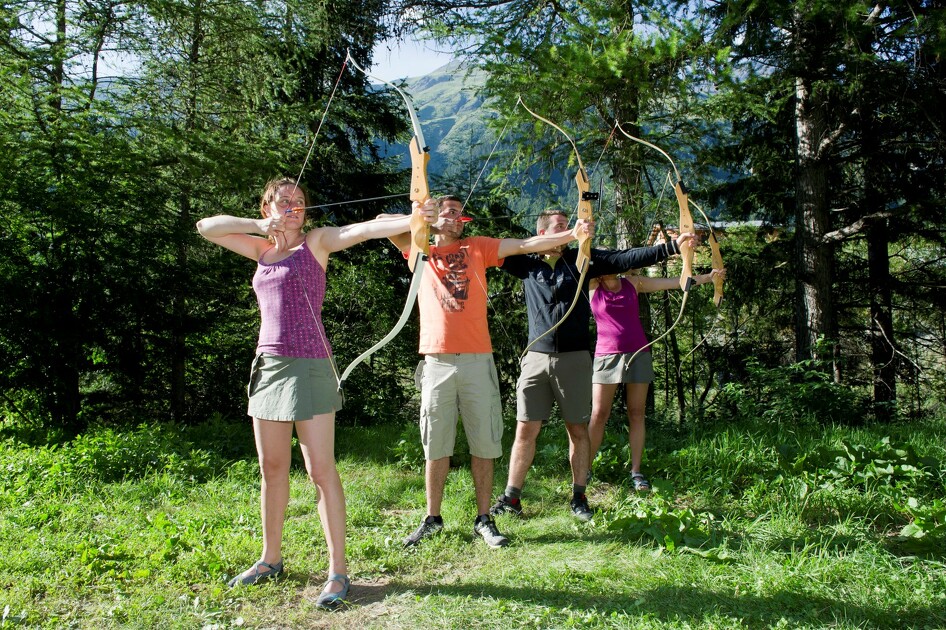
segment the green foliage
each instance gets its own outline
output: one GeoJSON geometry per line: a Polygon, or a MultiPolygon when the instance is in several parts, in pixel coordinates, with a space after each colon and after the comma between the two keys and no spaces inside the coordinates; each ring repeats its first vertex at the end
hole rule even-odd
{"type": "MultiPolygon", "coordinates": [[[[943,491],[919,492],[930,480],[905,478],[910,453],[943,455],[941,419],[915,432],[905,425],[885,443],[885,426],[784,428],[765,423],[694,426],[678,433],[655,423],[645,464],[661,462],[653,494],[634,494],[626,480],[593,481],[588,493],[596,512],[594,523],[579,523],[568,513],[567,469],[548,462],[564,459],[564,430],[556,423],[539,435],[546,464],[531,469],[524,495],[525,517],[496,519],[514,546],[498,553],[472,538],[474,490],[467,465],[450,471],[443,500],[444,532],[418,548],[405,550],[399,541],[418,524],[425,507],[422,461],[405,470],[391,446],[400,439],[420,447],[416,427],[388,425],[339,429],[337,450],[348,510],[348,570],[353,580],[352,603],[329,617],[312,603],[328,569],[312,485],[302,468],[293,468],[282,552],[287,566],[286,578],[253,589],[227,590],[225,578],[259,558],[259,474],[249,425],[217,417],[203,426],[93,427],[88,439],[65,441],[51,447],[7,427],[0,452],[0,541],[3,624],[15,627],[262,627],[279,618],[293,627],[344,626],[480,627],[513,615],[524,627],[640,628],[719,627],[941,627],[946,578],[942,563],[943,491]],[[896,483],[884,484],[854,475],[811,493],[806,506],[778,479],[797,475],[779,467],[776,446],[795,441],[811,467],[826,446],[842,444],[900,463],[896,483]],[[834,518],[814,518],[812,505],[819,497],[834,518]],[[887,522],[888,496],[871,488],[895,495],[897,522],[887,522]],[[721,479],[732,473],[730,492],[719,493],[721,479]],[[110,457],[138,472],[122,475],[110,457]],[[145,451],[140,457],[124,451],[130,446],[145,451]],[[591,601],[574,593],[595,593],[591,601]]],[[[824,468],[846,470],[824,455],[824,468]]]]}
{"type": "Polygon", "coordinates": [[[650,539],[659,546],[671,552],[683,547],[697,548],[715,544],[717,527],[715,517],[709,512],[697,512],[688,507],[675,507],[660,495],[656,493],[650,500],[637,502],[631,505],[618,507],[616,511],[616,518],[608,526],[609,530],[620,532],[631,540],[650,539]]]}
{"type": "Polygon", "coordinates": [[[942,499],[936,498],[928,502],[922,502],[914,497],[909,497],[905,503],[896,505],[900,510],[910,518],[911,522],[901,529],[896,539],[904,549],[914,552],[928,552],[941,553],[946,547],[946,503],[942,499]]]}
{"type": "Polygon", "coordinates": [[[869,446],[844,440],[837,444],[821,445],[805,452],[798,446],[784,445],[779,448],[779,464],[785,474],[812,486],[828,489],[853,486],[868,489],[876,489],[880,487],[894,487],[901,492],[935,492],[942,476],[940,463],[930,457],[919,457],[910,445],[892,446],[890,436],[884,436],[876,444],[869,446]]]}
{"type": "Polygon", "coordinates": [[[743,368],[747,376],[744,381],[727,383],[723,388],[718,399],[722,413],[733,414],[741,418],[761,418],[774,423],[794,423],[812,422],[827,424],[843,422],[855,424],[862,422],[867,413],[866,402],[861,394],[854,388],[833,382],[823,361],[807,360],[780,367],[763,367],[758,360],[750,358],[743,368]]]}

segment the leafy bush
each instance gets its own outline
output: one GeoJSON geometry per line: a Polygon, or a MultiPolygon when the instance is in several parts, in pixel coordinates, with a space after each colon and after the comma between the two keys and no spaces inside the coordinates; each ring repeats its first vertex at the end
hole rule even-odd
{"type": "Polygon", "coordinates": [[[674,507],[666,500],[658,495],[654,495],[647,501],[642,501],[630,506],[618,509],[619,516],[609,525],[608,530],[620,532],[633,540],[651,539],[661,547],[673,552],[679,547],[700,547],[715,541],[717,528],[714,516],[708,512],[696,512],[690,508],[674,507]]]}
{"type": "Polygon", "coordinates": [[[914,552],[927,552],[942,553],[946,547],[946,503],[940,499],[934,499],[928,503],[922,503],[915,498],[911,497],[903,504],[897,504],[898,509],[910,517],[911,521],[899,533],[895,540],[908,550],[914,552]]]}
{"type": "Polygon", "coordinates": [[[893,446],[888,435],[871,446],[854,443],[845,439],[836,445],[821,445],[807,452],[801,452],[797,446],[782,445],[778,448],[780,467],[784,472],[811,485],[828,489],[853,486],[871,489],[884,486],[911,488],[915,493],[938,485],[930,483],[940,479],[939,463],[931,458],[920,458],[911,445],[893,446]]]}
{"type": "Polygon", "coordinates": [[[746,419],[761,418],[772,422],[785,423],[816,422],[822,424],[841,423],[854,424],[862,422],[867,415],[868,401],[862,394],[847,386],[834,383],[823,363],[816,360],[806,360],[786,366],[764,367],[755,359],[750,359],[745,367],[749,377],[743,382],[732,382],[725,385],[718,398],[720,408],[725,415],[746,419]]]}

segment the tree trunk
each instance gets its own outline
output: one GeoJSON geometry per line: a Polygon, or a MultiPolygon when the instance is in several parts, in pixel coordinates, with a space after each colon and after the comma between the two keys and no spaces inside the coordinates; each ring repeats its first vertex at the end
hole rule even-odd
{"type": "MultiPolygon", "coordinates": [[[[867,231],[867,241],[871,324],[869,328],[871,343],[871,359],[873,375],[873,404],[875,418],[885,422],[891,421],[895,417],[896,403],[897,355],[895,350],[892,317],[892,290],[891,286],[887,231],[887,220],[872,224],[867,231]]],[[[871,177],[866,177],[865,181],[870,182],[871,177]]]]}
{"type": "MultiPolygon", "coordinates": [[[[797,279],[796,290],[796,360],[819,358],[817,349],[819,338],[835,340],[832,289],[834,259],[832,246],[826,243],[823,237],[830,229],[829,200],[827,181],[827,164],[824,158],[829,146],[826,118],[826,104],[814,88],[814,78],[798,76],[796,80],[795,107],[796,142],[796,207],[795,226],[797,279]]],[[[817,64],[811,61],[817,54],[817,33],[807,34],[805,21],[799,16],[797,20],[798,27],[794,42],[799,60],[804,59],[812,63],[812,74],[817,74],[817,64]]],[[[834,360],[833,367],[835,381],[839,380],[838,365],[834,360]]]]}

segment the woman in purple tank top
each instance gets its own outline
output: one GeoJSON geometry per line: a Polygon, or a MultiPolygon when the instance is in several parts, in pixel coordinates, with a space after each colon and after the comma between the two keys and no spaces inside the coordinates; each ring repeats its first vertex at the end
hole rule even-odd
{"type": "MultiPolygon", "coordinates": [[[[619,384],[625,383],[627,416],[629,425],[629,444],[631,459],[631,482],[635,490],[646,491],[650,489],[650,483],[640,470],[645,438],[645,408],[648,390],[654,377],[652,357],[639,315],[638,294],[670,290],[680,288],[679,278],[654,278],[638,275],[626,277],[610,275],[592,279],[590,286],[592,292],[591,305],[596,321],[598,333],[594,364],[592,413],[589,425],[590,461],[593,462],[603,439],[606,424],[611,414],[614,396],[619,384]]],[[[692,277],[696,285],[709,283],[716,274],[725,277],[725,270],[714,270],[710,273],[692,277]]]]}
{"type": "MultiPolygon", "coordinates": [[[[230,586],[251,585],[283,574],[281,548],[283,524],[289,496],[289,474],[293,428],[298,437],[308,475],[318,489],[318,510],[328,549],[329,578],[316,604],[321,608],[336,609],[348,595],[349,585],[345,555],[345,499],[335,462],[334,449],[335,413],[343,405],[338,389],[339,378],[321,319],[329,255],[370,239],[386,238],[409,231],[410,215],[393,215],[342,227],[322,227],[304,231],[304,225],[310,204],[307,192],[292,178],[270,180],[262,194],[259,219],[221,215],[200,220],[196,227],[204,238],[254,261],[257,266],[253,281],[261,313],[261,327],[256,357],[251,370],[248,413],[252,418],[262,478],[261,501],[263,544],[261,559],[229,582],[230,586]]],[[[421,210],[428,222],[437,220],[433,210],[421,210]]]]}

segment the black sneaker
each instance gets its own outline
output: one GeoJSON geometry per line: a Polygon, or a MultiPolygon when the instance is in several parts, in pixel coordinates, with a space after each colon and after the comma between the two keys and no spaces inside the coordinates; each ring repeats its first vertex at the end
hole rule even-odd
{"type": "Polygon", "coordinates": [[[589,506],[586,496],[583,494],[572,499],[570,503],[571,510],[574,516],[583,521],[591,521],[595,515],[589,506]]]}
{"type": "Polygon", "coordinates": [[[489,547],[494,548],[499,548],[509,545],[509,540],[500,533],[493,519],[489,517],[485,519],[476,519],[474,526],[474,534],[481,536],[489,547]]]}
{"type": "Polygon", "coordinates": [[[442,521],[436,521],[433,516],[428,516],[416,530],[410,535],[404,539],[403,543],[405,547],[410,547],[419,544],[422,540],[431,536],[439,532],[443,529],[443,525],[442,521]]]}
{"type": "Polygon", "coordinates": [[[522,509],[521,500],[518,498],[510,498],[504,495],[500,495],[495,505],[490,508],[489,513],[494,516],[502,514],[512,514],[516,516],[522,516],[522,509]]]}

